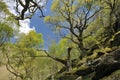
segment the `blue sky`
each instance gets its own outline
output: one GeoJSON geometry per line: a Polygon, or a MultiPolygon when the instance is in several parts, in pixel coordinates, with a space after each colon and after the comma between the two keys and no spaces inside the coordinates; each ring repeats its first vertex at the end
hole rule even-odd
{"type": "MultiPolygon", "coordinates": [[[[40,14],[38,11],[32,18],[30,21],[30,25],[31,27],[35,27],[36,32],[41,33],[43,34],[44,42],[44,48],[47,49],[48,49],[48,47],[53,39],[54,40],[57,41],[55,42],[59,41],[59,39],[60,37],[52,31],[52,30],[49,25],[51,25],[44,22],[44,18],[40,18],[40,16],[39,18],[40,14]]],[[[50,15],[51,14],[50,7],[52,3],[52,0],[48,0],[48,2],[45,8],[44,12],[45,16],[50,15]]]]}

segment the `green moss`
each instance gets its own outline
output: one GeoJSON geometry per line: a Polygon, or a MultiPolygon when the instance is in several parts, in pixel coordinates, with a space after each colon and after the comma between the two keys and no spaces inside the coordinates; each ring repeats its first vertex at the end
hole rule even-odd
{"type": "Polygon", "coordinates": [[[78,69],[80,70],[84,70],[88,68],[88,66],[84,64],[85,65],[81,65],[78,69]]]}

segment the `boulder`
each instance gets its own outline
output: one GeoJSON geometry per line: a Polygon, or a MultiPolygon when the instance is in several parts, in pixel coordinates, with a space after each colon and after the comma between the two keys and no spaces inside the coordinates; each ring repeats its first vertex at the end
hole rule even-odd
{"type": "Polygon", "coordinates": [[[120,69],[120,49],[118,49],[114,51],[103,57],[100,62],[99,65],[98,64],[95,68],[95,74],[92,79],[93,80],[98,80],[104,77],[109,75],[113,72],[120,69]]]}

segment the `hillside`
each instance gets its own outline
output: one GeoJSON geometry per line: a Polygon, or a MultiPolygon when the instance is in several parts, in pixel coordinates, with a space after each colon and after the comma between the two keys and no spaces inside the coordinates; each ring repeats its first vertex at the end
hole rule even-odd
{"type": "Polygon", "coordinates": [[[5,66],[0,66],[0,80],[10,80],[9,77],[9,73],[6,68],[5,66]]]}

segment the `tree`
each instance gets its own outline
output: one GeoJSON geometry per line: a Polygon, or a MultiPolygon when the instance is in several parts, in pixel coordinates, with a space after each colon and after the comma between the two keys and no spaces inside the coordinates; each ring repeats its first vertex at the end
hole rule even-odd
{"type": "Polygon", "coordinates": [[[60,0],[54,0],[51,8],[54,14],[53,16],[49,16],[45,17],[45,21],[57,25],[57,27],[66,29],[70,35],[69,37],[65,36],[63,36],[69,39],[74,43],[77,44],[79,49],[80,49],[81,53],[81,54],[80,58],[84,57],[87,53],[87,52],[83,44],[83,41],[84,37],[87,37],[85,36],[83,36],[83,32],[87,29],[95,15],[99,12],[102,8],[94,4],[94,1],[90,0],[85,1],[87,0],[82,1],[78,0],[66,0],[68,1],[63,0],[59,1],[60,0]],[[57,18],[58,16],[59,18],[59,19],[57,18]]]}
{"type": "Polygon", "coordinates": [[[19,0],[15,0],[16,2],[16,10],[19,15],[17,18],[18,20],[22,20],[27,18],[31,18],[37,10],[39,10],[41,14],[41,17],[44,17],[43,11],[42,10],[45,5],[47,2],[47,0],[24,0],[26,1],[19,0]],[[21,10],[18,8],[20,7],[24,8],[21,10]],[[26,14],[27,14],[27,15],[26,16],[26,14]]]}
{"type": "MultiPolygon", "coordinates": [[[[14,36],[14,31],[12,27],[11,26],[12,23],[9,21],[11,20],[9,20],[11,15],[12,15],[7,8],[7,7],[4,2],[0,1],[0,5],[1,3],[0,8],[0,17],[1,15],[0,24],[0,48],[5,42],[10,41],[10,38],[14,36]]],[[[12,22],[15,22],[15,20],[13,20],[13,18],[10,19],[14,21],[12,22]]]]}
{"type": "Polygon", "coordinates": [[[109,41],[110,41],[110,40],[120,29],[118,26],[120,24],[119,19],[120,19],[119,14],[120,13],[119,10],[120,6],[118,5],[120,4],[119,0],[108,0],[110,1],[106,0],[101,0],[99,4],[98,5],[104,8],[103,9],[98,15],[99,16],[97,20],[96,18],[96,20],[100,21],[96,23],[95,21],[95,25],[98,24],[100,24],[98,25],[104,27],[100,29],[96,34],[100,39],[101,36],[101,39],[99,40],[102,45],[104,45],[104,48],[106,46],[110,46],[111,45],[109,41]],[[102,30],[102,33],[101,33],[100,37],[98,36],[99,35],[97,34],[101,32],[100,30],[102,30]]]}
{"type": "Polygon", "coordinates": [[[15,76],[13,78],[24,80],[27,79],[33,80],[34,77],[33,76],[34,62],[36,58],[35,57],[37,54],[37,48],[38,48],[42,47],[39,45],[43,45],[43,41],[42,36],[41,34],[37,34],[35,31],[31,31],[30,33],[26,35],[22,35],[18,41],[14,44],[6,44],[6,46],[4,46],[3,51],[4,55],[6,56],[7,62],[6,67],[9,72],[15,76]]]}
{"type": "Polygon", "coordinates": [[[71,41],[65,38],[64,38],[60,40],[58,44],[54,42],[50,45],[52,46],[49,46],[49,50],[48,51],[44,50],[38,50],[43,52],[47,55],[39,56],[40,57],[47,57],[57,62],[58,63],[62,64],[63,66],[63,68],[66,72],[66,70],[69,71],[74,67],[75,67],[75,62],[77,57],[78,59],[78,53],[77,55],[78,50],[72,48],[76,46],[75,44],[71,43],[71,41]],[[73,52],[77,52],[73,54],[72,55],[73,52]]]}
{"type": "Polygon", "coordinates": [[[0,55],[1,59],[0,57],[0,64],[5,64],[5,60],[4,53],[2,53],[3,49],[3,48],[6,44],[6,43],[10,42],[13,37],[14,37],[14,33],[16,33],[18,28],[17,29],[18,25],[17,24],[18,22],[14,19],[13,14],[11,14],[6,5],[3,1],[0,1],[0,53],[1,51],[0,55]],[[13,28],[16,27],[16,29],[13,28]]]}

